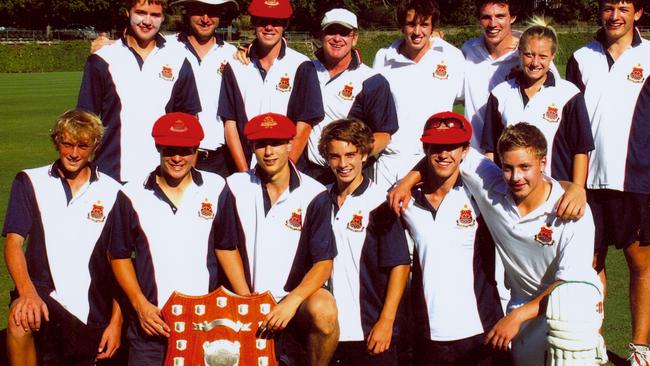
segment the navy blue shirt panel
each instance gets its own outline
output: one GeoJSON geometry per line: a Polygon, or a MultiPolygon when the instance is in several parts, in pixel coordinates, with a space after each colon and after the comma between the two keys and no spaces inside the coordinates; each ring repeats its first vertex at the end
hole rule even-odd
{"type": "Polygon", "coordinates": [[[125,296],[114,277],[110,263],[107,257],[108,248],[107,247],[108,242],[107,237],[111,231],[105,226],[97,242],[89,260],[89,271],[91,280],[88,291],[89,302],[88,325],[105,327],[110,321],[110,316],[112,312],[113,300],[115,297],[122,305],[125,301],[119,299],[126,300],[125,296]]]}
{"type": "Polygon", "coordinates": [[[119,166],[121,159],[120,138],[121,132],[120,115],[122,108],[121,100],[109,70],[109,65],[100,57],[96,55],[90,55],[86,62],[77,104],[77,108],[83,110],[91,112],[99,116],[105,128],[103,139],[95,154],[95,162],[101,171],[119,181],[120,177],[119,166]]]}
{"type": "Polygon", "coordinates": [[[349,118],[356,118],[362,121],[370,127],[373,132],[380,132],[393,134],[399,129],[395,104],[388,81],[381,74],[377,74],[364,81],[362,91],[357,95],[353,104],[348,114],[349,118]]]}
{"type": "Polygon", "coordinates": [[[136,273],[141,290],[148,301],[155,305],[159,305],[157,299],[157,288],[155,280],[155,273],[150,251],[149,246],[148,239],[140,227],[138,215],[134,209],[131,200],[122,192],[118,192],[117,198],[113,208],[109,214],[107,220],[106,225],[104,230],[110,230],[106,234],[107,248],[110,255],[113,259],[130,259],[135,252],[135,257],[134,264],[136,273]]]}
{"type": "Polygon", "coordinates": [[[424,290],[423,271],[421,265],[417,248],[414,248],[413,253],[413,261],[411,269],[412,278],[410,287],[411,293],[411,304],[413,321],[414,333],[417,338],[424,339],[430,339],[430,325],[425,294],[424,290]]]}
{"type": "MultiPolygon", "coordinates": [[[[217,114],[221,117],[223,121],[232,120],[236,122],[238,134],[246,160],[247,161],[251,160],[253,152],[244,134],[244,125],[249,121],[245,108],[245,104],[233,70],[229,63],[224,68],[222,80],[221,91],[219,97],[218,110],[217,114]]],[[[225,144],[228,144],[227,139],[225,144]]]]}
{"type": "Polygon", "coordinates": [[[573,177],[573,163],[574,155],[579,154],[585,154],[594,149],[594,144],[589,117],[583,95],[580,92],[567,102],[562,111],[562,116],[560,125],[554,137],[552,156],[551,176],[555,179],[561,181],[572,181],[573,177]]]}
{"type": "Polygon", "coordinates": [[[289,98],[287,109],[287,117],[291,119],[294,123],[301,121],[309,124],[312,126],[321,121],[325,115],[324,108],[322,102],[322,96],[317,73],[314,64],[310,61],[304,61],[298,68],[295,75],[294,87],[289,98]]]}
{"type": "MultiPolygon", "coordinates": [[[[396,266],[410,264],[410,255],[403,227],[400,220],[391,209],[388,203],[384,203],[370,213],[368,226],[360,260],[360,290],[361,320],[364,337],[368,337],[372,328],[378,320],[385,301],[391,271],[396,266]]],[[[399,325],[403,320],[404,314],[400,306],[393,328],[393,337],[398,337],[400,332],[399,325]]]]}
{"type": "Polygon", "coordinates": [[[44,229],[35,195],[34,189],[30,179],[25,172],[20,172],[16,176],[12,186],[7,212],[5,219],[2,235],[6,237],[10,233],[14,233],[28,239],[28,243],[25,254],[29,276],[34,285],[46,289],[48,293],[54,290],[54,283],[49,269],[49,265],[45,243],[44,229]]]}
{"type": "Polygon", "coordinates": [[[290,292],[300,284],[304,277],[314,264],[320,261],[333,259],[337,254],[335,239],[331,224],[332,210],[331,200],[328,191],[323,191],[314,198],[309,204],[292,267],[284,287],[285,291],[290,292]]]}
{"type": "Polygon", "coordinates": [[[624,190],[632,192],[650,192],[650,151],[650,78],[647,77],[638,98],[633,116],[628,145],[628,152],[625,173],[624,190]]]}
{"type": "Polygon", "coordinates": [[[502,307],[495,280],[495,257],[496,249],[494,241],[482,216],[480,216],[476,219],[478,227],[475,236],[473,264],[474,276],[474,291],[477,303],[479,316],[485,332],[490,331],[495,324],[504,316],[502,307]]]}
{"type": "Polygon", "coordinates": [[[199,97],[194,74],[191,65],[187,59],[185,59],[179,73],[178,79],[173,87],[170,99],[165,108],[166,113],[175,112],[181,112],[193,115],[197,115],[202,110],[199,97]]]}
{"type": "Polygon", "coordinates": [[[586,87],[582,79],[582,77],[578,63],[573,54],[569,59],[567,64],[566,71],[566,80],[570,81],[580,89],[581,93],[584,94],[586,87]]]}
{"type": "Polygon", "coordinates": [[[499,100],[492,94],[490,94],[485,111],[483,131],[481,138],[481,148],[487,152],[496,152],[497,142],[504,129],[501,112],[499,110],[499,100]]]}

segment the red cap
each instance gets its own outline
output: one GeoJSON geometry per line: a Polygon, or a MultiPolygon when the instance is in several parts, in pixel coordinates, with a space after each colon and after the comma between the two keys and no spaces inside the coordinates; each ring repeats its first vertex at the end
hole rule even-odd
{"type": "Polygon", "coordinates": [[[248,12],[250,16],[261,18],[283,19],[287,19],[292,16],[293,10],[289,0],[252,0],[248,8],[248,12]]]}
{"type": "Polygon", "coordinates": [[[250,120],[244,127],[244,136],[250,141],[265,139],[292,139],[296,134],[296,128],[294,122],[287,117],[276,113],[267,113],[265,114],[259,115],[250,120]]]}
{"type": "Polygon", "coordinates": [[[157,145],[165,146],[192,147],[198,146],[204,135],[203,130],[198,120],[195,116],[179,112],[175,112],[166,114],[159,118],[153,126],[152,135],[157,145]]]}
{"type": "Polygon", "coordinates": [[[442,112],[432,115],[426,122],[421,140],[423,143],[440,145],[447,144],[460,144],[469,142],[472,136],[472,125],[466,120],[464,116],[453,112],[442,112]]]}

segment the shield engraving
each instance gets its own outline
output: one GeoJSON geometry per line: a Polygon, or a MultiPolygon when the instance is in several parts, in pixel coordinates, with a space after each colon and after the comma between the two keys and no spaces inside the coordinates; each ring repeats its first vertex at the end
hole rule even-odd
{"type": "Polygon", "coordinates": [[[207,365],[253,365],[276,366],[274,340],[258,338],[258,327],[266,316],[262,312],[268,313],[277,304],[270,292],[248,297],[238,296],[221,287],[212,293],[202,296],[189,296],[174,292],[167,301],[162,310],[163,319],[169,324],[173,325],[163,366],[207,365]],[[261,311],[248,311],[259,308],[261,311]],[[192,309],[184,312],[183,309],[192,309]]]}

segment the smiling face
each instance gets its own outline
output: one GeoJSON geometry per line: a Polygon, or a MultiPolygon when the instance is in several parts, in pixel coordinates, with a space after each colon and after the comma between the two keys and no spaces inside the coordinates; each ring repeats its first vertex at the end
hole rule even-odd
{"type": "Polygon", "coordinates": [[[643,13],[643,8],[635,9],[633,2],[611,2],[605,1],[600,8],[600,19],[608,41],[612,43],[624,37],[632,37],[634,30],[634,22],[639,20],[643,13]]]}
{"type": "Polygon", "coordinates": [[[200,40],[207,40],[213,37],[215,30],[219,25],[220,20],[221,8],[217,6],[193,2],[186,5],[187,18],[191,34],[200,40]]]}
{"type": "Polygon", "coordinates": [[[527,44],[523,46],[520,52],[521,65],[527,80],[531,83],[539,80],[545,76],[549,69],[550,65],[554,58],[553,47],[553,41],[545,37],[535,36],[528,39],[527,44]]]}
{"type": "Polygon", "coordinates": [[[156,35],[159,31],[162,23],[164,21],[163,6],[160,4],[151,4],[145,1],[140,1],[127,11],[127,15],[129,18],[131,33],[139,42],[147,42],[153,40],[156,35]]]}
{"type": "Polygon", "coordinates": [[[509,6],[505,4],[494,2],[483,5],[480,11],[479,18],[480,24],[483,31],[484,38],[488,49],[493,49],[500,45],[504,40],[508,41],[512,36],[512,25],[515,21],[516,17],[510,14],[509,6]]]}
{"type": "Polygon", "coordinates": [[[429,166],[434,177],[440,181],[444,181],[458,174],[460,164],[467,154],[469,149],[468,144],[440,145],[436,144],[425,144],[424,148],[429,166]]]}
{"type": "Polygon", "coordinates": [[[56,145],[59,155],[59,159],[62,164],[62,168],[65,170],[64,175],[75,175],[88,166],[89,162],[91,161],[97,145],[92,141],[81,141],[77,140],[67,133],[63,133],[56,145]]]}
{"type": "Polygon", "coordinates": [[[432,16],[423,17],[423,16],[416,14],[415,10],[412,9],[407,11],[406,16],[402,30],[404,37],[404,50],[407,55],[416,55],[424,50],[428,50],[430,47],[430,38],[433,31],[432,16]]]}
{"type": "Polygon", "coordinates": [[[367,159],[367,155],[361,153],[357,146],[349,142],[340,140],[332,140],[327,143],[327,157],[328,164],[335,176],[339,185],[348,185],[362,180],[363,163],[367,159]]]}
{"type": "Polygon", "coordinates": [[[197,148],[191,147],[160,146],[159,148],[161,161],[160,166],[164,177],[169,180],[170,179],[174,181],[180,181],[190,174],[191,168],[195,165],[197,156],[197,148]]]}
{"type": "Polygon", "coordinates": [[[251,142],[257,162],[260,167],[269,178],[273,177],[287,169],[288,169],[289,153],[291,150],[291,145],[289,140],[277,139],[259,139],[251,142]]]}
{"type": "Polygon", "coordinates": [[[500,156],[502,163],[503,176],[516,203],[521,203],[534,192],[543,189],[544,176],[543,172],[546,166],[546,157],[539,158],[531,148],[518,148],[513,150],[503,152],[500,156]]]}
{"type": "Polygon", "coordinates": [[[329,26],[323,30],[320,37],[322,44],[323,53],[326,63],[331,64],[335,64],[342,60],[351,56],[352,48],[357,45],[358,35],[354,30],[338,24],[334,24],[329,26]]]}
{"type": "Polygon", "coordinates": [[[272,48],[280,43],[288,21],[284,19],[262,18],[254,17],[250,20],[253,25],[258,43],[263,49],[268,49],[272,48]]]}

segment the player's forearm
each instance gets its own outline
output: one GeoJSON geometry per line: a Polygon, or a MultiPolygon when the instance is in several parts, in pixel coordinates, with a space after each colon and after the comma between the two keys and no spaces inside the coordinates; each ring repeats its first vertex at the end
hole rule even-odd
{"type": "Polygon", "coordinates": [[[113,300],[112,312],[111,315],[110,324],[120,325],[121,326],[123,319],[121,309],[118,302],[115,300],[113,300]]]}
{"type": "Polygon", "coordinates": [[[576,184],[581,187],[585,187],[588,171],[589,158],[587,154],[582,153],[574,155],[573,159],[573,163],[572,182],[576,184]]]}
{"type": "Polygon", "coordinates": [[[541,305],[542,301],[551,293],[554,288],[563,281],[557,281],[547,287],[548,288],[535,298],[529,302],[519,308],[515,309],[515,311],[518,311],[520,316],[523,321],[526,321],[534,318],[540,315],[541,305]]]}
{"type": "Polygon", "coordinates": [[[123,290],[133,307],[137,309],[137,305],[143,301],[148,301],[142,292],[142,291],[138,282],[134,267],[130,258],[125,259],[111,259],[111,266],[116,279],[118,283],[123,290]]]}
{"type": "Polygon", "coordinates": [[[394,321],[396,316],[397,311],[405,289],[409,274],[410,266],[405,264],[405,265],[394,266],[391,271],[387,288],[387,292],[383,307],[379,318],[381,318],[394,321]]]}
{"type": "Polygon", "coordinates": [[[243,172],[247,171],[249,167],[248,162],[245,156],[240,138],[237,129],[235,121],[231,120],[226,120],[224,123],[224,131],[226,143],[227,147],[238,171],[243,172]]]}
{"type": "Polygon", "coordinates": [[[250,294],[251,292],[246,281],[242,259],[238,250],[216,250],[217,258],[232,287],[232,290],[239,295],[245,296],[250,294]]]}
{"type": "Polygon", "coordinates": [[[296,134],[291,144],[291,150],[289,154],[290,159],[296,164],[298,162],[307,144],[309,136],[312,130],[312,126],[307,123],[300,121],[296,122],[296,134]]]}
{"type": "Polygon", "coordinates": [[[391,135],[388,133],[382,132],[378,132],[373,134],[374,140],[373,148],[371,154],[371,156],[377,156],[382,152],[383,152],[389,143],[391,139],[391,135]]]}
{"type": "Polygon", "coordinates": [[[8,271],[12,278],[18,292],[21,296],[27,293],[35,293],[36,290],[30,278],[26,261],[26,260],[23,250],[24,237],[14,233],[9,233],[6,237],[4,254],[8,271]]]}
{"type": "Polygon", "coordinates": [[[304,277],[300,284],[288,294],[284,301],[288,300],[292,301],[296,301],[296,303],[300,304],[322,287],[331,276],[333,265],[333,260],[324,260],[322,261],[316,262],[304,277]]]}

